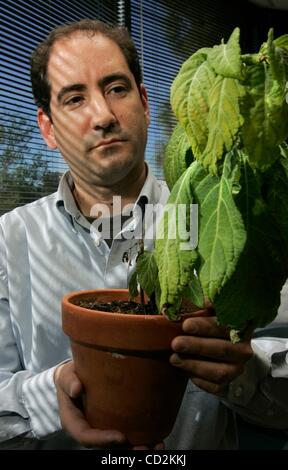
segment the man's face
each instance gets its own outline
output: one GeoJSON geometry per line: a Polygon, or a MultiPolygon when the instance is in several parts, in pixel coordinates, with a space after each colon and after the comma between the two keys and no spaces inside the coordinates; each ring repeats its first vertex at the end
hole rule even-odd
{"type": "Polygon", "coordinates": [[[48,63],[48,77],[51,88],[51,122],[45,116],[39,119],[40,128],[45,139],[50,147],[59,149],[69,166],[75,181],[109,186],[118,183],[130,174],[143,171],[149,113],[146,90],[142,84],[139,91],[123,54],[118,45],[108,38],[100,34],[89,37],[81,33],[75,33],[72,37],[60,40],[54,44],[48,63]]]}

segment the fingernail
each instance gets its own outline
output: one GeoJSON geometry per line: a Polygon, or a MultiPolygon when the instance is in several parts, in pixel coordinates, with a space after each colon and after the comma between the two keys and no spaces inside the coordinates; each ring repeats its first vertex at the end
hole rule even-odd
{"type": "Polygon", "coordinates": [[[171,364],[176,366],[181,364],[181,360],[178,354],[172,354],[172,356],[170,358],[170,362],[171,364]]]}
{"type": "Polygon", "coordinates": [[[76,398],[78,397],[80,392],[79,389],[79,384],[75,382],[74,382],[70,385],[69,394],[71,398],[76,398]]]}
{"type": "Polygon", "coordinates": [[[172,349],[177,353],[185,353],[187,349],[187,347],[186,340],[184,339],[177,338],[175,342],[173,343],[173,347],[172,349]]]}
{"type": "Polygon", "coordinates": [[[182,325],[183,330],[185,333],[189,333],[190,335],[194,335],[196,333],[196,329],[194,324],[192,324],[194,323],[188,320],[190,319],[188,319],[183,322],[183,327],[182,325]]]}

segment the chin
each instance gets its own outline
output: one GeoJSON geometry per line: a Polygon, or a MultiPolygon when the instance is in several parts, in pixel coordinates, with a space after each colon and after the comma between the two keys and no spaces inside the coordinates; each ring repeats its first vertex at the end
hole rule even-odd
{"type": "Polygon", "coordinates": [[[121,157],[113,156],[111,157],[106,157],[107,159],[101,161],[97,168],[95,167],[97,176],[101,178],[108,177],[114,180],[115,179],[119,181],[129,174],[132,171],[138,169],[139,165],[133,156],[125,157],[121,157]]]}

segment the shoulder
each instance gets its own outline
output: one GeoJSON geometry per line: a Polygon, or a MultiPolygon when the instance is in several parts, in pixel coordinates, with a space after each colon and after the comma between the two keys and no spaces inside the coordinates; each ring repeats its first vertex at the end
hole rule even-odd
{"type": "Polygon", "coordinates": [[[49,195],[22,206],[20,206],[6,213],[0,217],[0,223],[2,228],[14,225],[15,222],[19,223],[21,220],[29,222],[29,219],[36,217],[43,218],[47,216],[47,212],[52,212],[56,208],[57,192],[56,192],[49,195]]]}

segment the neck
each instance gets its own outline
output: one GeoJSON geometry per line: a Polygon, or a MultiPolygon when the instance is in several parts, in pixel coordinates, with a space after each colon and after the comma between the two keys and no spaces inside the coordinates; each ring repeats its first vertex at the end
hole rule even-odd
{"type": "Polygon", "coordinates": [[[73,176],[74,183],[73,196],[78,207],[85,216],[90,216],[93,212],[93,206],[101,203],[108,207],[111,215],[115,215],[115,209],[113,210],[113,196],[121,196],[121,205],[119,205],[119,210],[122,210],[124,206],[130,203],[134,203],[136,201],[143,186],[147,175],[147,169],[145,163],[141,170],[133,176],[127,176],[124,181],[122,181],[112,186],[88,185],[81,181],[77,181],[73,176]]]}

